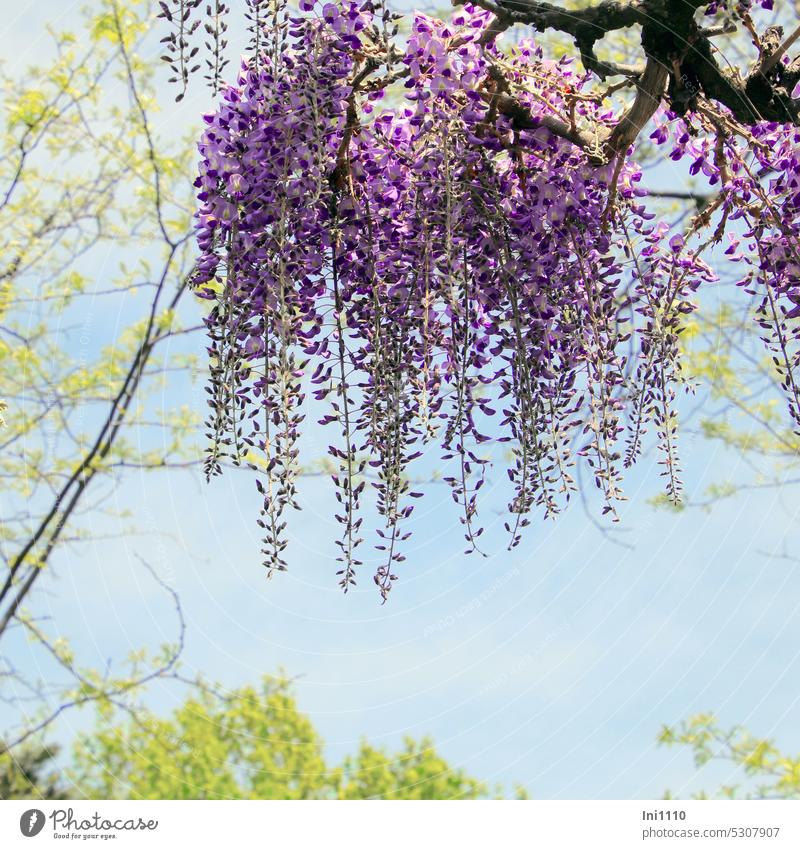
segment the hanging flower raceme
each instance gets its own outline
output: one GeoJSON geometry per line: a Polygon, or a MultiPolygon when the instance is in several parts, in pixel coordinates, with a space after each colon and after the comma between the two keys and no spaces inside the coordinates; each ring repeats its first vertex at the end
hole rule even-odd
{"type": "MultiPolygon", "coordinates": [[[[533,41],[522,41],[511,54],[501,52],[487,35],[493,15],[467,6],[447,23],[418,14],[403,48],[394,43],[395,19],[381,7],[344,1],[322,5],[303,1],[304,14],[279,23],[261,39],[261,52],[243,65],[237,84],[226,88],[200,142],[197,291],[212,303],[207,320],[211,364],[208,475],[218,474],[224,457],[253,468],[262,497],[265,564],[271,570],[285,568],[286,508],[295,507],[301,431],[307,408],[324,403],[340,525],[339,581],[347,591],[362,564],[364,494],[372,489],[378,513],[376,582],[385,599],[395,580],[415,501],[409,466],[425,451],[438,449],[470,552],[481,548],[478,496],[488,471],[487,442],[509,448],[509,543],[516,546],[532,512],[555,515],[574,492],[576,463],[588,467],[612,516],[621,498],[621,470],[637,459],[648,423],[656,426],[669,497],[680,498],[674,387],[681,381],[678,338],[693,290],[716,277],[695,251],[646,212],[638,167],[621,155],[601,166],[596,155],[570,140],[570,126],[612,127],[614,118],[588,90],[589,78],[566,61],[547,62],[533,41]],[[383,109],[387,90],[403,84],[402,105],[383,109]]],[[[771,223],[763,263],[754,263],[752,276],[770,269],[767,291],[797,309],[797,258],[771,223]]],[[[781,205],[774,218],[797,212],[797,163],[788,150],[777,166],[781,205]]],[[[720,180],[714,143],[700,151],[688,137],[675,148],[720,180]]],[[[744,215],[746,206],[727,199],[746,188],[722,178],[726,215],[744,215]]]]}
{"type": "MultiPolygon", "coordinates": [[[[703,112],[675,121],[673,159],[691,157],[691,173],[705,175],[710,186],[720,189],[711,207],[699,216],[701,223],[709,223],[713,212],[719,216],[713,239],[718,241],[729,226],[729,246],[724,254],[731,260],[742,264],[746,270],[737,284],[758,299],[756,317],[764,343],[770,352],[796,428],[800,428],[800,387],[795,376],[800,362],[800,232],[800,130],[793,125],[762,122],[746,130],[733,124],[726,116],[703,112]]],[[[662,144],[669,140],[669,134],[662,130],[657,139],[662,144]]]]}

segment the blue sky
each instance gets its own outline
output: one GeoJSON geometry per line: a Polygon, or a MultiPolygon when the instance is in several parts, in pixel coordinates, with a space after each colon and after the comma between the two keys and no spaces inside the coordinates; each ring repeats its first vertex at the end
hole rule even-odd
{"type": "MultiPolygon", "coordinates": [[[[62,551],[37,602],[88,663],[119,662],[130,649],[174,639],[175,627],[169,601],[143,570],[137,555],[145,558],[179,591],[188,624],[185,669],[234,685],[283,668],[296,679],[299,701],[326,739],[332,759],[354,749],[360,737],[395,747],[404,735],[431,734],[446,757],[485,780],[522,783],[538,798],[653,798],[668,788],[679,795],[732,780],[723,767],[696,773],[687,752],[656,747],[658,727],[702,710],[715,710],[726,725],[740,723],[794,751],[800,749],[797,563],[763,555],[784,549],[800,556],[795,491],[749,491],[712,508],[674,514],[652,509],[646,501],[660,490],[654,458],[648,455],[627,481],[628,502],[613,538],[597,529],[578,501],[556,522],[533,521],[518,550],[506,552],[502,530],[504,498],[490,486],[483,500],[490,558],[464,557],[461,535],[446,486],[433,485],[414,516],[406,560],[388,604],[382,607],[368,574],[346,598],[335,587],[333,501],[326,478],[308,477],[301,482],[302,512],[290,520],[289,572],[266,582],[260,565],[256,491],[244,473],[231,473],[208,486],[193,474],[132,475],[114,497],[114,507],[131,511],[144,534],[97,542],[76,552],[62,551]]],[[[708,484],[750,478],[742,460],[709,441],[686,438],[683,453],[687,493],[698,496],[708,484]]],[[[3,44],[25,44],[12,59],[24,63],[41,51],[41,23],[63,17],[71,5],[45,0],[5,25],[3,44]]],[[[206,105],[200,93],[175,111],[167,94],[156,131],[174,127],[183,132],[206,105]]],[[[157,403],[164,408],[202,404],[202,381],[193,386],[172,383],[157,403]]],[[[680,187],[684,178],[670,163],[650,176],[652,183],[680,187]]],[[[72,713],[58,729],[64,740],[87,719],[72,713]]],[[[151,700],[160,708],[173,703],[176,692],[155,687],[151,700]]],[[[312,430],[305,440],[310,457],[322,446],[325,435],[312,430]]],[[[128,525],[98,518],[95,530],[112,533],[128,525]]]]}

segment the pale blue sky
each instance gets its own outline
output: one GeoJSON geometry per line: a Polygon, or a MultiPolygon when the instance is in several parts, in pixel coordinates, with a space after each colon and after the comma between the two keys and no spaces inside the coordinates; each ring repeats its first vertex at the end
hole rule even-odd
{"type": "MultiPolygon", "coordinates": [[[[161,533],[95,543],[77,554],[61,553],[38,600],[87,662],[119,661],[127,650],[174,638],[174,622],[168,602],[140,566],[136,553],[148,559],[179,591],[188,621],[186,668],[233,685],[282,668],[296,677],[299,700],[327,741],[332,758],[354,749],[360,736],[394,747],[403,735],[431,734],[446,757],[487,781],[520,782],[537,798],[658,797],[668,787],[677,795],[732,779],[719,768],[696,775],[687,752],[656,747],[658,727],[701,710],[717,710],[724,724],[741,723],[793,750],[800,750],[797,564],[762,556],[762,550],[799,552],[796,491],[754,491],[719,504],[710,513],[695,508],[677,516],[652,510],[646,501],[660,490],[652,456],[626,480],[629,499],[617,536],[633,548],[616,545],[595,528],[578,502],[556,523],[533,522],[519,549],[504,551],[500,497],[487,491],[483,507],[492,558],[466,557],[447,487],[433,487],[411,522],[414,535],[389,604],[382,606],[367,575],[353,594],[343,597],[335,585],[333,501],[325,478],[306,478],[301,485],[302,514],[291,520],[290,572],[266,582],[258,559],[257,494],[245,473],[230,474],[208,486],[190,474],[130,477],[115,506],[132,510],[140,528],[161,533]]],[[[750,477],[740,459],[703,440],[687,438],[683,453],[687,493],[699,495],[706,485],[750,477]]],[[[3,45],[25,45],[6,59],[26,63],[41,50],[40,26],[76,7],[45,0],[4,25],[3,45]]],[[[166,95],[157,131],[174,126],[182,132],[206,103],[200,91],[175,111],[166,95]]],[[[177,383],[158,401],[165,407],[202,404],[202,387],[177,383]]],[[[671,162],[648,179],[675,188],[685,181],[671,162]]],[[[73,713],[58,728],[63,740],[85,721],[73,713]]],[[[313,430],[306,441],[311,455],[326,436],[313,430]]],[[[155,690],[154,703],[166,706],[175,693],[155,690]]],[[[202,353],[203,338],[192,343],[202,353]]]]}

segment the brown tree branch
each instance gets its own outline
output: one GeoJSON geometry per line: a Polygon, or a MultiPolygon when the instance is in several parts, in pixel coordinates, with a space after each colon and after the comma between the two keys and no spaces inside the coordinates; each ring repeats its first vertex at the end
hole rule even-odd
{"type": "MultiPolygon", "coordinates": [[[[172,248],[165,263],[160,281],[153,299],[146,329],[128,372],[115,398],[92,446],[75,469],[56,497],[49,512],[44,516],[36,529],[12,561],[4,584],[0,592],[0,604],[9,603],[0,616],[0,638],[2,636],[41,573],[42,568],[60,537],[66,523],[77,506],[87,487],[98,471],[98,463],[108,455],[123,425],[142,378],[144,368],[152,353],[158,338],[154,329],[160,296],[172,269],[176,248],[172,248]],[[15,584],[16,575],[27,566],[27,573],[19,584],[15,584]],[[41,550],[33,563],[31,558],[40,546],[41,550]]],[[[168,311],[174,310],[188,288],[192,273],[180,282],[167,307],[168,311]]],[[[176,247],[188,239],[188,235],[176,243],[176,247]]]]}
{"type": "Polygon", "coordinates": [[[661,103],[669,74],[666,66],[656,59],[649,57],[644,72],[637,83],[637,92],[633,103],[615,126],[606,144],[606,148],[609,158],[618,153],[624,153],[635,140],[642,129],[646,125],[661,103]]]}
{"type": "Polygon", "coordinates": [[[694,18],[697,11],[708,4],[708,0],[634,0],[630,3],[607,0],[578,9],[565,9],[557,4],[535,0],[475,0],[476,4],[497,16],[481,43],[489,43],[512,24],[526,24],[541,32],[551,29],[572,36],[585,68],[604,80],[607,76],[624,75],[636,80],[638,95],[610,133],[604,128],[596,133],[579,132],[557,119],[535,120],[505,90],[495,94],[496,109],[512,118],[516,126],[546,126],[553,132],[591,151],[599,135],[606,155],[592,159],[607,161],[628,147],[636,138],[662,102],[679,114],[695,109],[701,96],[728,109],[739,123],[750,125],[763,120],[800,123],[800,99],[792,99],[792,90],[800,79],[800,59],[784,65],[780,60],[800,35],[800,27],[784,39],[781,27],[771,27],[759,41],[762,59],[747,75],[721,68],[715,57],[711,37],[732,31],[730,25],[703,29],[694,18]],[[644,69],[601,61],[594,52],[595,44],[607,34],[641,24],[641,44],[647,62],[644,69]]]}

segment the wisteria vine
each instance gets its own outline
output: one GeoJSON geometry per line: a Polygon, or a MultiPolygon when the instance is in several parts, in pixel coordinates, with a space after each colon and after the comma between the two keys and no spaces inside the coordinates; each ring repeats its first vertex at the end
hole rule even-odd
{"type": "MultiPolygon", "coordinates": [[[[197,293],[211,303],[208,318],[210,368],[207,475],[219,474],[224,459],[252,468],[261,494],[264,563],[270,572],[285,569],[287,509],[296,508],[300,442],[309,395],[326,404],[337,509],[340,586],[347,592],[363,564],[363,500],[369,485],[382,521],[376,545],[382,559],[373,576],[385,600],[397,576],[416,498],[408,467],[431,444],[448,464],[447,484],[459,509],[468,551],[480,550],[479,494],[487,472],[486,442],[503,444],[510,454],[509,545],[516,546],[532,514],[557,515],[576,489],[575,464],[588,468],[612,518],[622,498],[622,470],[637,461],[647,430],[654,430],[669,499],[681,499],[675,388],[682,383],[679,339],[697,287],[718,279],[701,255],[731,232],[727,257],[744,265],[741,286],[759,298],[758,321],[782,379],[791,417],[800,425],[800,391],[795,376],[800,348],[800,259],[798,249],[800,186],[800,132],[793,124],[761,121],[745,127],[721,105],[695,101],[685,111],[657,111],[652,140],[707,177],[716,197],[681,235],[653,218],[635,161],[610,147],[619,121],[574,62],[547,60],[533,38],[504,51],[497,44],[499,14],[469,5],[444,22],[417,13],[406,39],[397,39],[397,17],[377,2],[300,2],[301,14],[248,2],[254,52],[243,64],[236,84],[223,86],[219,107],[207,116],[200,148],[197,293]],[[400,106],[383,106],[397,85],[404,87],[400,106]]],[[[789,77],[788,59],[771,71],[789,77]]]]}

